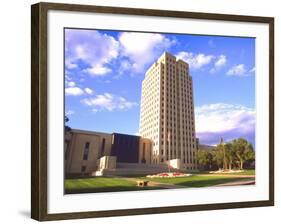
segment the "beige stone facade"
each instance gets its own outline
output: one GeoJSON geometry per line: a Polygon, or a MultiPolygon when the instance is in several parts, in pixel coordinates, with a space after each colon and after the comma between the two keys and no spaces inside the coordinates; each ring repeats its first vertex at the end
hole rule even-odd
{"type": "Polygon", "coordinates": [[[118,160],[122,157],[129,160],[127,162],[131,163],[130,158],[137,158],[134,164],[151,164],[151,140],[146,138],[142,138],[139,136],[126,135],[115,133],[110,134],[106,133],[96,132],[73,129],[65,134],[65,139],[65,177],[91,175],[101,175],[108,170],[110,171],[114,171],[117,165],[118,160]],[[133,152],[133,156],[126,156],[131,154],[126,150],[132,147],[126,148],[125,147],[131,144],[131,139],[136,140],[137,143],[131,153],[133,152]],[[123,149],[116,156],[113,151],[113,144],[118,144],[118,148],[123,149]],[[115,136],[123,136],[122,141],[118,143],[114,142],[117,137],[115,136]]]}
{"type": "Polygon", "coordinates": [[[67,133],[65,139],[65,174],[77,175],[84,174],[86,175],[91,173],[98,168],[99,164],[97,162],[101,157],[105,156],[109,156],[111,152],[112,139],[112,135],[104,133],[87,131],[77,130],[73,130],[67,133]]]}
{"type": "Polygon", "coordinates": [[[151,140],[146,138],[140,138],[139,149],[139,163],[147,164],[151,164],[152,162],[152,160],[151,155],[152,155],[151,151],[152,147],[151,148],[152,143],[151,145],[151,140]]]}
{"type": "Polygon", "coordinates": [[[197,169],[196,154],[196,141],[195,132],[194,109],[193,91],[192,78],[189,74],[189,68],[187,63],[166,52],[147,70],[142,85],[141,103],[140,120],[140,128],[139,132],[142,137],[151,139],[152,143],[152,163],[156,164],[175,159],[180,159],[183,168],[192,169],[197,169]]]}

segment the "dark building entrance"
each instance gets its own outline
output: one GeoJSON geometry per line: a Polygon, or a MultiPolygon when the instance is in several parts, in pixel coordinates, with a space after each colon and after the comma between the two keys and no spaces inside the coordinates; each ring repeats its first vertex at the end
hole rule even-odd
{"type": "Polygon", "coordinates": [[[132,163],[138,163],[139,158],[139,147],[140,137],[138,136],[129,135],[123,134],[113,133],[113,141],[111,153],[111,156],[116,156],[117,158],[117,162],[132,163]]]}

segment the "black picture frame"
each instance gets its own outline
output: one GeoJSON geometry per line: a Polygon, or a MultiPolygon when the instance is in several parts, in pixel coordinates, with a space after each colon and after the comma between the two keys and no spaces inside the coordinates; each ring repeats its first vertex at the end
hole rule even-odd
{"type": "Polygon", "coordinates": [[[73,219],[133,215],[164,213],[210,210],[232,208],[238,208],[268,206],[274,206],[274,18],[270,17],[247,16],[235,15],[216,14],[197,12],[172,11],[148,9],[111,7],[68,4],[46,3],[39,3],[31,6],[31,41],[31,56],[32,60],[31,67],[31,134],[32,137],[31,142],[31,187],[31,218],[41,221],[68,219],[73,219]],[[146,208],[118,210],[78,212],[72,213],[48,214],[47,185],[47,156],[48,152],[47,139],[47,123],[48,125],[47,114],[48,105],[47,100],[47,70],[48,66],[47,57],[47,27],[48,23],[47,18],[47,14],[49,10],[56,10],[86,12],[90,13],[95,12],[112,14],[167,17],[168,18],[190,18],[210,20],[248,22],[268,24],[269,28],[269,109],[269,200],[260,201],[256,201],[194,205],[146,208]]]}

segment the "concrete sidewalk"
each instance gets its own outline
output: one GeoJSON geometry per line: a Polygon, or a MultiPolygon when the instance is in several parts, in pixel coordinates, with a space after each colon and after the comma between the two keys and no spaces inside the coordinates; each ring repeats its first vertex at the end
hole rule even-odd
{"type": "Polygon", "coordinates": [[[214,186],[232,186],[247,185],[253,185],[255,184],[255,180],[246,180],[244,181],[238,181],[230,182],[222,184],[216,185],[214,186]]]}

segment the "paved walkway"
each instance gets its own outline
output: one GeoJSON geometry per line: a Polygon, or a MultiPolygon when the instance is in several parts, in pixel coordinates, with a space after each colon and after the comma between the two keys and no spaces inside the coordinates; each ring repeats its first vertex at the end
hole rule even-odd
{"type": "Polygon", "coordinates": [[[187,186],[184,186],[172,184],[162,183],[151,181],[149,181],[148,184],[148,186],[161,187],[168,189],[174,189],[183,188],[187,188],[187,186]]]}
{"type": "Polygon", "coordinates": [[[247,180],[243,181],[237,181],[225,183],[216,185],[214,186],[230,186],[245,185],[251,185],[255,184],[255,180],[247,180]]]}

